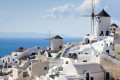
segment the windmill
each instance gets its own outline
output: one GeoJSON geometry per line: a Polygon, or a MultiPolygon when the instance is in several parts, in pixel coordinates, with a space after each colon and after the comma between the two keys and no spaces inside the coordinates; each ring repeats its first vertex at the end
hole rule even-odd
{"type": "Polygon", "coordinates": [[[95,12],[95,7],[94,0],[92,0],[91,6],[92,4],[91,9],[91,15],[82,15],[82,17],[91,17],[91,33],[95,34],[94,33],[94,17],[96,17],[95,12]]]}
{"type": "Polygon", "coordinates": [[[48,32],[48,37],[49,35],[48,39],[44,39],[46,40],[49,40],[49,46],[51,43],[50,44],[51,36],[51,28],[48,32]]]}

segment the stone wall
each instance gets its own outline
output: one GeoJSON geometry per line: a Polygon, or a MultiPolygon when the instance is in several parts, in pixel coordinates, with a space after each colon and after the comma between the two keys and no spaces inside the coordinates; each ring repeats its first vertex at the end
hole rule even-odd
{"type": "Polygon", "coordinates": [[[114,44],[114,55],[116,59],[120,61],[120,44],[114,44]]]}
{"type": "Polygon", "coordinates": [[[111,61],[101,57],[100,60],[101,60],[100,63],[104,70],[105,70],[105,79],[107,75],[106,74],[107,73],[109,73],[110,77],[109,78],[113,80],[120,80],[120,66],[116,64],[111,61]]]}

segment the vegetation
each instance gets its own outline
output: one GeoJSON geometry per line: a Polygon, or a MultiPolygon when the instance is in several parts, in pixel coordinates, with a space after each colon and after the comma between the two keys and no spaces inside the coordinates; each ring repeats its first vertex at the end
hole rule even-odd
{"type": "Polygon", "coordinates": [[[19,64],[20,66],[22,62],[22,61],[20,59],[19,64]]]}
{"type": "Polygon", "coordinates": [[[89,53],[84,53],[87,55],[89,53]]]}
{"type": "Polygon", "coordinates": [[[69,55],[68,58],[77,59],[78,59],[77,55],[75,54],[71,54],[73,55],[69,55]]]}
{"type": "Polygon", "coordinates": [[[28,60],[26,59],[30,57],[28,56],[23,56],[18,60],[28,60]]]}
{"type": "Polygon", "coordinates": [[[67,60],[65,64],[68,64],[68,62],[67,60]]]}
{"type": "Polygon", "coordinates": [[[12,71],[11,71],[7,73],[3,73],[1,70],[0,75],[0,76],[4,76],[8,75],[12,73],[12,71]]]}

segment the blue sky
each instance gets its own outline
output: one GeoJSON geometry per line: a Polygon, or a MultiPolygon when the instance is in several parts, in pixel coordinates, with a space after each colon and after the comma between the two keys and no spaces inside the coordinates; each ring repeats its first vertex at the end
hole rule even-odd
{"type": "MultiPolygon", "coordinates": [[[[91,14],[90,8],[91,6],[91,0],[0,0],[0,32],[35,32],[45,34],[43,33],[48,33],[49,30],[51,30],[51,33],[55,35],[59,34],[63,34],[72,37],[81,37],[88,33],[90,33],[90,18],[84,18],[79,16],[86,14],[91,14]]],[[[95,0],[96,7],[95,12],[96,14],[100,12],[103,8],[110,14],[112,19],[112,23],[118,23],[116,24],[120,25],[120,9],[119,11],[120,0],[95,0]]]]}

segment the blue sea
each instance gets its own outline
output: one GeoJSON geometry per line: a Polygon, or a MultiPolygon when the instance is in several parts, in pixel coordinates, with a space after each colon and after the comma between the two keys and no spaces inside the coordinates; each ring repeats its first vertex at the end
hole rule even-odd
{"type": "MultiPolygon", "coordinates": [[[[18,49],[19,47],[30,48],[34,47],[35,46],[40,46],[44,48],[45,48],[50,45],[49,41],[44,39],[38,38],[0,38],[0,56],[3,57],[18,49]]],[[[83,40],[82,38],[65,38],[64,41],[64,43],[71,42],[79,42],[83,40]]]]}

